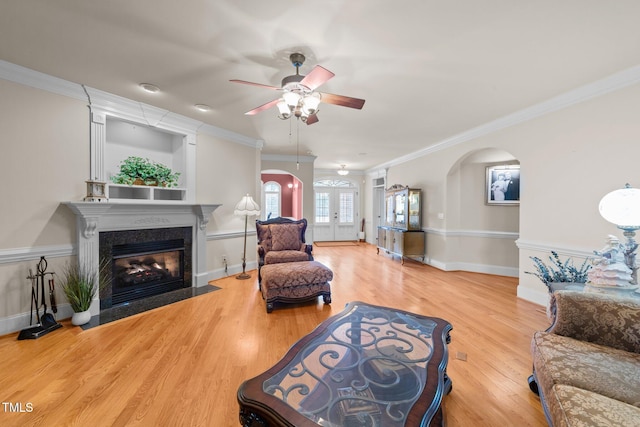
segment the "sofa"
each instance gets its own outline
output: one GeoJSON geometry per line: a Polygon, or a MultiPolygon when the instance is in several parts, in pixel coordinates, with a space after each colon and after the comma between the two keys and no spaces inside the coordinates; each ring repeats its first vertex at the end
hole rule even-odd
{"type": "Polygon", "coordinates": [[[313,261],[312,250],[312,245],[305,244],[305,236],[307,225],[307,219],[293,220],[287,218],[277,217],[266,221],[256,220],[257,243],[258,259],[258,274],[259,284],[261,281],[261,269],[264,265],[273,264],[306,261],[313,261]]]}
{"type": "Polygon", "coordinates": [[[534,334],[531,344],[533,360],[533,375],[528,379],[531,390],[538,394],[550,426],[624,426],[635,427],[640,426],[640,295],[622,297],[605,294],[576,291],[558,291],[554,293],[556,305],[556,316],[551,327],[545,331],[539,331],[534,334]]]}

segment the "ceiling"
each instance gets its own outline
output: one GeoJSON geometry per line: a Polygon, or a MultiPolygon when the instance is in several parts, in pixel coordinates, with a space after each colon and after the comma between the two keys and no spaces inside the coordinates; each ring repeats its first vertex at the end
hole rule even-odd
{"type": "Polygon", "coordinates": [[[386,0],[269,1],[227,0],[109,0],[4,1],[0,7],[0,59],[68,80],[181,114],[264,142],[263,153],[316,155],[315,168],[337,168],[344,163],[348,169],[365,170],[419,150],[463,132],[640,63],[640,3],[636,0],[537,0],[406,0],[398,3],[386,0]],[[288,58],[292,52],[301,52],[308,58],[299,72],[306,74],[317,64],[334,72],[336,76],[318,89],[325,92],[367,99],[362,111],[322,103],[315,125],[279,120],[275,108],[247,117],[244,113],[277,97],[278,91],[228,82],[237,79],[278,86],[282,78],[295,72],[288,58]],[[157,94],[144,93],[137,85],[142,82],[154,83],[162,90],[157,94]],[[200,102],[213,108],[204,114],[193,107],[200,102]]]}

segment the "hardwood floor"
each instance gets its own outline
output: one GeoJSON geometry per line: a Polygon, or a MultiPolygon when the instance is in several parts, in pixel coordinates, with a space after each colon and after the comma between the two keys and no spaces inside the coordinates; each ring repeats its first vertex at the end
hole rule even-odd
{"type": "Polygon", "coordinates": [[[317,302],[291,306],[279,306],[269,315],[257,288],[257,273],[252,271],[252,279],[241,281],[231,277],[215,281],[220,290],[84,331],[64,320],[64,327],[37,340],[16,341],[17,333],[0,337],[0,401],[22,404],[23,413],[9,412],[6,403],[0,410],[0,426],[239,426],[236,392],[241,382],[262,372],[277,362],[292,344],[329,316],[339,313],[347,302],[358,300],[379,305],[385,305],[448,320],[452,325],[448,372],[453,382],[453,392],[443,399],[448,426],[547,426],[538,398],[528,390],[527,379],[531,372],[530,340],[533,332],[548,326],[544,308],[516,298],[517,279],[463,272],[446,272],[408,260],[404,265],[386,255],[376,255],[375,246],[362,244],[349,247],[314,247],[314,257],[334,270],[331,305],[324,305],[320,297],[317,302]]]}

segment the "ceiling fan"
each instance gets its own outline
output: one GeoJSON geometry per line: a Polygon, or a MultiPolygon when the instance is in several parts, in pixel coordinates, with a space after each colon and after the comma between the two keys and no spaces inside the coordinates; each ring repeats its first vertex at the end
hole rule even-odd
{"type": "Polygon", "coordinates": [[[305,56],[300,53],[292,53],[289,58],[296,70],[296,74],[288,76],[283,79],[280,87],[278,87],[234,79],[231,82],[256,86],[284,92],[282,96],[245,113],[247,115],[253,115],[273,107],[277,107],[279,112],[278,118],[285,120],[293,116],[300,119],[309,125],[318,121],[317,112],[321,102],[358,109],[362,109],[366,100],[316,91],[314,90],[336,75],[318,64],[305,76],[299,74],[299,69],[305,61],[305,56]]]}

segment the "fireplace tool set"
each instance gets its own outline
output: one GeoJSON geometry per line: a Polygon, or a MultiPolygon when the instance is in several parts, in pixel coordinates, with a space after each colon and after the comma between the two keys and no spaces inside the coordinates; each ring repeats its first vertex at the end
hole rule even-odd
{"type": "Polygon", "coordinates": [[[36,274],[29,268],[29,276],[26,278],[31,281],[31,304],[30,325],[33,324],[33,314],[35,309],[37,325],[24,329],[19,333],[18,340],[31,339],[36,339],[63,326],[57,322],[53,314],[48,312],[45,282],[47,280],[51,310],[54,314],[57,313],[57,306],[55,298],[55,293],[54,272],[47,272],[47,262],[44,256],[42,256],[36,267],[36,274]],[[40,302],[42,307],[42,314],[40,314],[40,302]]]}

